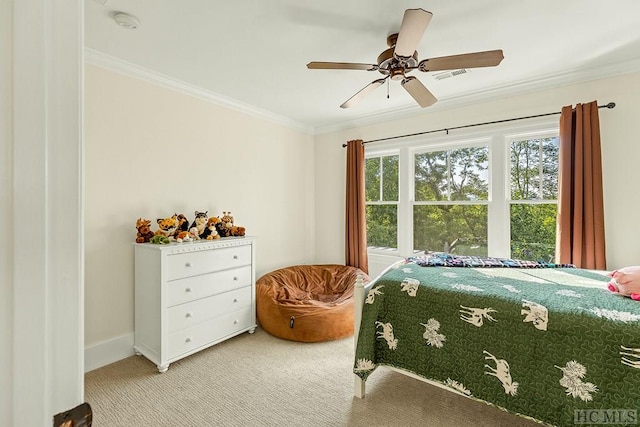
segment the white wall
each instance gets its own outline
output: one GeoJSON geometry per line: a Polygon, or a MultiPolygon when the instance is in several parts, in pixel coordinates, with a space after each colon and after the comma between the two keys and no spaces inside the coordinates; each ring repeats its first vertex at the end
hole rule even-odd
{"type": "Polygon", "coordinates": [[[12,415],[13,391],[12,371],[13,365],[12,348],[13,334],[13,294],[12,277],[13,259],[12,242],[13,238],[12,229],[12,161],[12,58],[12,3],[2,1],[0,7],[0,180],[0,235],[4,236],[0,241],[0,384],[4,385],[0,389],[0,425],[7,426],[11,425],[12,415]]]}
{"type": "MultiPolygon", "coordinates": [[[[629,265],[637,265],[640,261],[640,229],[637,225],[637,213],[640,209],[640,200],[635,189],[640,183],[640,170],[637,166],[637,161],[640,157],[640,145],[637,138],[640,113],[640,73],[634,73],[611,78],[598,80],[462,107],[430,112],[427,108],[424,113],[407,118],[385,122],[319,135],[315,139],[316,218],[323,218],[316,225],[316,260],[320,262],[344,262],[344,188],[346,151],[340,146],[349,139],[369,140],[462,125],[558,111],[564,106],[596,100],[601,104],[612,101],[617,104],[614,110],[600,109],[600,117],[604,179],[605,227],[607,250],[607,268],[614,269],[629,265]],[[327,231],[327,223],[332,224],[331,231],[327,231]]],[[[374,265],[370,265],[371,275],[379,272],[383,265],[376,265],[374,259],[374,265]]],[[[452,138],[456,135],[456,131],[451,131],[452,138]]],[[[431,136],[425,135],[426,141],[431,136]]]]}
{"type": "MultiPolygon", "coordinates": [[[[86,205],[86,260],[85,337],[89,358],[100,353],[109,346],[119,346],[126,352],[131,352],[133,326],[133,246],[136,218],[143,217],[153,221],[157,218],[183,212],[192,222],[195,210],[207,210],[210,216],[221,215],[223,211],[232,211],[237,225],[245,226],[249,235],[257,236],[257,276],[287,265],[309,263],[314,261],[313,136],[229,109],[218,106],[198,98],[94,65],[87,65],[85,71],[86,205]]],[[[87,370],[108,362],[95,363],[87,359],[87,370]]]]}

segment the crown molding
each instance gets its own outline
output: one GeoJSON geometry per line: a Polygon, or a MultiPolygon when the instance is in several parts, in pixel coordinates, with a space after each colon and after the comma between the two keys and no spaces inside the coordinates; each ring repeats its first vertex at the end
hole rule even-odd
{"type": "Polygon", "coordinates": [[[84,52],[85,62],[94,65],[129,76],[141,79],[160,86],[201,99],[216,105],[220,106],[299,131],[308,134],[314,134],[313,127],[305,125],[289,118],[261,109],[239,101],[159,73],[90,48],[85,47],[84,52]]]}
{"type": "Polygon", "coordinates": [[[395,120],[437,111],[485,102],[522,94],[606,78],[640,71],[640,58],[601,67],[582,68],[560,74],[546,75],[537,79],[489,88],[443,99],[427,110],[411,105],[380,113],[376,113],[360,117],[354,120],[317,126],[313,129],[315,135],[340,131],[387,121],[395,120]]]}
{"type": "Polygon", "coordinates": [[[284,116],[279,115],[170,77],[92,49],[85,47],[84,56],[86,62],[95,65],[150,82],[166,88],[190,95],[214,104],[302,132],[306,134],[317,135],[361,127],[387,121],[395,120],[437,111],[471,105],[517,95],[543,90],[640,71],[640,58],[613,64],[603,67],[586,67],[559,74],[544,75],[534,80],[498,86],[441,99],[433,106],[425,110],[414,105],[409,105],[379,113],[375,113],[344,121],[315,126],[306,125],[284,116]]]}

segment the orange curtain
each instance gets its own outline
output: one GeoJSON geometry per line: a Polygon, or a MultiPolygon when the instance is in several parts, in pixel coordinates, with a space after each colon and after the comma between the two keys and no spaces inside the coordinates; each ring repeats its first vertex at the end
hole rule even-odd
{"type": "Polygon", "coordinates": [[[346,213],[345,236],[345,265],[356,267],[368,274],[368,264],[366,230],[365,199],[365,165],[364,148],[362,140],[352,140],[347,143],[346,188],[346,213]]]}
{"type": "Polygon", "coordinates": [[[562,108],[560,120],[559,174],[559,184],[556,248],[556,263],[572,263],[580,268],[606,270],[601,150],[598,108],[596,101],[586,104],[578,104],[574,110],[570,105],[562,108]]]}

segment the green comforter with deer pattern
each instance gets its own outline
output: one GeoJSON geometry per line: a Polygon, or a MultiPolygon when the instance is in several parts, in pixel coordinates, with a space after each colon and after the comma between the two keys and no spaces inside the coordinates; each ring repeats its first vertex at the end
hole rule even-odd
{"type": "MultiPolygon", "coordinates": [[[[557,268],[547,269],[423,267],[409,262],[389,271],[376,280],[366,295],[355,356],[354,372],[364,380],[381,364],[412,372],[475,399],[489,403],[511,412],[551,425],[566,426],[585,420],[585,409],[622,409],[640,412],[640,303],[611,293],[606,288],[607,277],[603,274],[575,268],[557,268]]],[[[633,422],[634,413],[628,411],[621,416],[633,422]]]]}

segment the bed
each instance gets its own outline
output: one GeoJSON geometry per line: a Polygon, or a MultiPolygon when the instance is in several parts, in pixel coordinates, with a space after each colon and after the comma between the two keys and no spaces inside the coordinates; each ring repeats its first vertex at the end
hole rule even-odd
{"type": "Polygon", "coordinates": [[[468,397],[544,424],[561,426],[612,421],[637,422],[640,405],[640,303],[611,293],[605,288],[608,278],[605,273],[554,265],[533,265],[494,259],[433,263],[434,256],[407,259],[394,264],[366,286],[357,279],[355,287],[356,308],[355,323],[355,397],[365,397],[365,380],[380,366],[388,367],[468,397]]]}

